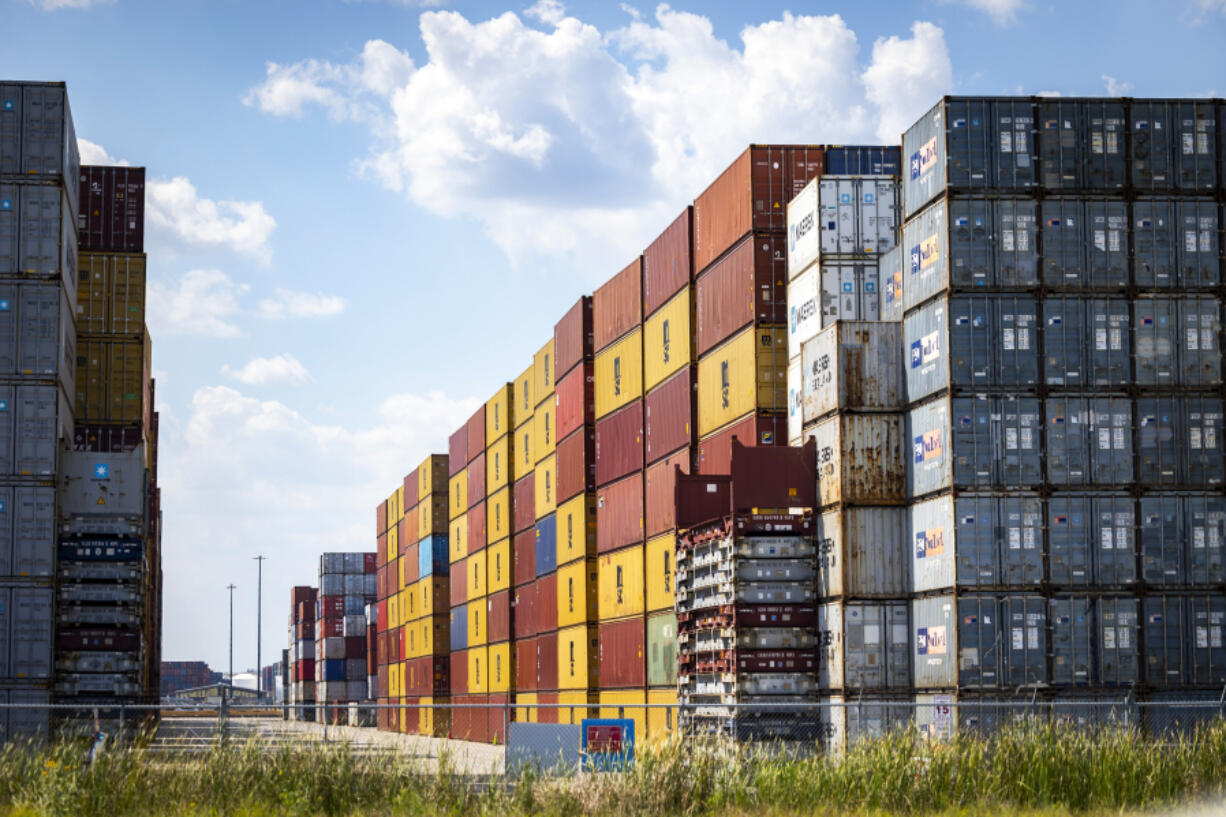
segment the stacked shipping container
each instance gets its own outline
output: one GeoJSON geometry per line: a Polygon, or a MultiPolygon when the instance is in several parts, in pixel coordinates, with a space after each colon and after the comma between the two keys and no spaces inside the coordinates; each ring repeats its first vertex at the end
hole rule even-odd
{"type": "Polygon", "coordinates": [[[320,580],[315,631],[317,640],[315,686],[318,720],[325,723],[349,723],[349,704],[366,701],[369,692],[367,650],[368,632],[367,605],[376,601],[376,553],[323,553],[320,558],[319,574],[320,580]]]}
{"type": "Polygon", "coordinates": [[[316,610],[319,599],[317,588],[306,586],[294,586],[291,591],[291,607],[289,618],[289,685],[286,691],[286,700],[291,706],[289,713],[291,720],[315,720],[317,651],[316,646],[316,610]]]}

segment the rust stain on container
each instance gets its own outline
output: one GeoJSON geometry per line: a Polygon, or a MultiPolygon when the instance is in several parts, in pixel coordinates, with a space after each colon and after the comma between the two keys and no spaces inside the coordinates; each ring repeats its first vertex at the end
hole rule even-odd
{"type": "Polygon", "coordinates": [[[555,326],[554,334],[556,363],[555,376],[559,380],[582,360],[589,360],[594,356],[593,333],[593,297],[583,295],[555,326]]]}
{"type": "Polygon", "coordinates": [[[860,415],[846,414],[834,416],[817,424],[809,434],[816,441],[817,485],[820,502],[823,507],[839,504],[898,504],[906,500],[907,473],[902,418],[901,414],[876,414],[860,415]]]}
{"type": "Polygon", "coordinates": [[[596,471],[595,448],[595,431],[591,426],[585,426],[574,432],[557,445],[557,502],[560,504],[581,493],[593,491],[595,484],[596,471]]]}
{"type": "Polygon", "coordinates": [[[594,422],[595,412],[594,372],[592,362],[585,362],[582,366],[578,366],[560,379],[556,387],[555,402],[556,407],[555,420],[557,439],[563,439],[580,427],[594,422]]]}
{"type": "Polygon", "coordinates": [[[654,312],[690,282],[693,276],[691,227],[693,207],[689,206],[648,246],[643,255],[643,313],[646,317],[654,312]]]}
{"type": "Polygon", "coordinates": [[[652,463],[682,447],[692,445],[694,441],[696,405],[695,392],[697,384],[695,367],[688,367],[661,384],[645,398],[645,462],[652,463]]]}
{"type": "Polygon", "coordinates": [[[639,326],[642,321],[642,260],[639,256],[620,272],[595,291],[593,295],[593,335],[595,351],[599,351],[639,326]]]}
{"type": "Polygon", "coordinates": [[[744,239],[723,258],[699,276],[696,283],[695,300],[697,353],[701,356],[749,324],[781,323],[787,320],[786,287],[786,234],[754,233],[744,239]]]}
{"type": "Polygon", "coordinates": [[[643,401],[638,400],[610,414],[598,421],[595,426],[595,476],[597,485],[604,485],[617,480],[633,471],[642,471],[644,459],[643,401]]]}
{"type": "Polygon", "coordinates": [[[787,418],[785,413],[764,413],[751,415],[701,440],[698,445],[697,471],[701,474],[729,474],[731,465],[731,441],[734,436],[746,445],[771,446],[786,446],[787,418]]]}
{"type": "Polygon", "coordinates": [[[644,541],[644,507],[643,476],[640,471],[622,480],[600,488],[597,492],[597,552],[602,553],[644,541]]]}
{"type": "Polygon", "coordinates": [[[646,536],[650,537],[675,527],[675,468],[679,466],[683,473],[691,473],[694,454],[694,447],[685,447],[648,467],[645,476],[646,514],[646,536]]]}

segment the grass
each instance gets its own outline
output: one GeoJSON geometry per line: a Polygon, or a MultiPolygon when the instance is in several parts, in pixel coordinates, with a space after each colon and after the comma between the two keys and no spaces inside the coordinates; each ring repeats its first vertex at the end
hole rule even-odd
{"type": "Polygon", "coordinates": [[[1159,744],[1122,730],[1091,734],[1047,725],[1015,726],[987,739],[962,737],[945,744],[930,744],[903,733],[860,742],[845,758],[808,757],[787,759],[752,750],[685,749],[679,742],[640,751],[636,765],[627,773],[548,778],[528,771],[509,779],[472,780],[452,772],[445,758],[438,773],[426,773],[397,757],[358,756],[335,744],[269,749],[255,745],[218,749],[196,759],[160,760],[137,749],[111,750],[87,768],[79,744],[63,743],[40,749],[10,746],[0,750],[0,815],[150,815],[331,815],[507,815],[557,815],[561,817],[786,817],[803,814],[836,817],[1027,815],[1050,817],[1130,813],[1226,795],[1226,725],[1220,725],[1159,744]]]}

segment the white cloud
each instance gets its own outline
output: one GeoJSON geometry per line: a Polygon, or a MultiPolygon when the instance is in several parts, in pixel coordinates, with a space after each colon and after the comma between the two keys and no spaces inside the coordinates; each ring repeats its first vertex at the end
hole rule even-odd
{"type": "Polygon", "coordinates": [[[1226,0],[1190,0],[1191,5],[1198,13],[1195,22],[1201,22],[1204,16],[1211,13],[1219,13],[1226,14],[1226,0]]]}
{"type": "Polygon", "coordinates": [[[988,14],[997,25],[1005,26],[1016,22],[1019,13],[1027,9],[1028,3],[1023,0],[942,0],[942,2],[962,4],[988,14]]]}
{"type": "MultiPolygon", "coordinates": [[[[276,116],[301,116],[312,106],[322,107],[333,119],[361,120],[371,129],[371,153],[359,163],[363,172],[438,215],[477,219],[515,263],[538,255],[622,258],[639,249],[750,142],[853,143],[888,134],[888,143],[952,86],[952,70],[942,30],[930,23],[915,23],[909,37],[879,39],[866,60],[855,34],[839,16],[792,16],[743,28],[736,43],[718,39],[708,18],[659,5],[651,19],[629,13],[626,27],[605,33],[566,14],[560,1],[542,0],[523,13],[550,26],[539,31],[511,12],[477,23],[456,12],[429,12],[419,16],[425,56],[420,66],[389,43],[372,40],[357,59],[344,64],[308,59],[289,65],[270,65],[265,80],[245,94],[244,101],[276,116]],[[387,81],[372,81],[371,64],[390,66],[376,75],[387,81]]],[[[621,264],[611,259],[608,270],[585,266],[596,281],[621,264]]]]}
{"type": "Polygon", "coordinates": [[[185,244],[206,247],[223,247],[265,263],[271,262],[270,237],[276,226],[275,219],[265,211],[263,204],[257,201],[214,200],[201,197],[190,180],[182,176],[169,179],[150,179],[146,185],[146,219],[153,227],[167,232],[185,244]]]}
{"type": "Polygon", "coordinates": [[[227,365],[222,368],[223,375],[245,384],[254,386],[276,384],[298,385],[313,381],[313,379],[303,364],[289,353],[266,358],[256,357],[240,368],[234,369],[227,365]]]}
{"type": "Polygon", "coordinates": [[[78,137],[78,147],[81,165],[130,166],[130,162],[125,159],[117,159],[110,155],[102,146],[82,138],[78,137]]]}
{"type": "Polygon", "coordinates": [[[344,311],[348,305],[342,297],[293,291],[277,288],[274,298],[261,300],[258,306],[260,316],[266,319],[280,319],[288,317],[324,317],[336,315],[344,311]]]}
{"type": "Polygon", "coordinates": [[[1134,87],[1132,83],[1120,80],[1104,73],[1102,79],[1105,85],[1106,92],[1109,97],[1128,96],[1134,87]]]}
{"type": "Polygon", "coordinates": [[[197,269],[188,271],[174,284],[169,286],[157,280],[149,280],[147,313],[151,331],[156,336],[181,335],[220,338],[234,338],[241,335],[239,328],[229,320],[240,311],[239,297],[248,291],[248,285],[235,283],[224,273],[215,269],[197,269]]]}
{"type": "Polygon", "coordinates": [[[116,0],[29,0],[30,4],[48,11],[55,11],[61,9],[88,9],[94,6],[107,5],[112,4],[116,0]]]}

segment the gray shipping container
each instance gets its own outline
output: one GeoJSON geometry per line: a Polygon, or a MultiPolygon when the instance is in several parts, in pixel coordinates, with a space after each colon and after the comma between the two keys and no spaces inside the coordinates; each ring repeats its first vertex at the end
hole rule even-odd
{"type": "Polygon", "coordinates": [[[842,756],[862,739],[882,737],[896,731],[910,730],[914,717],[914,709],[910,696],[905,698],[874,696],[839,696],[818,698],[822,749],[830,756],[842,756]]]}
{"type": "Polygon", "coordinates": [[[1085,597],[1058,597],[1049,600],[1049,620],[1051,624],[1052,654],[1052,685],[1065,687],[1078,686],[1087,687],[1094,683],[1092,671],[1093,641],[1092,600],[1085,597]]]}
{"type": "Polygon", "coordinates": [[[50,486],[20,486],[0,485],[0,576],[31,577],[50,577],[55,571],[56,490],[50,486]]]}
{"type": "Polygon", "coordinates": [[[911,686],[909,606],[908,601],[850,602],[839,601],[818,606],[819,686],[825,690],[868,691],[904,690],[911,686]]]}
{"type": "Polygon", "coordinates": [[[906,473],[903,467],[905,452],[901,414],[840,414],[819,422],[809,433],[817,442],[817,475],[819,504],[823,507],[840,504],[878,505],[900,503],[905,499],[906,473]]]}
{"type": "Polygon", "coordinates": [[[1138,600],[1134,597],[1102,597],[1071,596],[1051,598],[1049,613],[1052,644],[1052,685],[1066,687],[1129,687],[1140,682],[1140,648],[1138,636],[1138,600]]]}
{"type": "Polygon", "coordinates": [[[1141,652],[1139,636],[1140,602],[1136,597],[1101,596],[1094,599],[1095,640],[1095,683],[1105,687],[1129,687],[1141,681],[1141,652]]]}
{"type": "Polygon", "coordinates": [[[1058,486],[1096,486],[1104,488],[1130,486],[1133,481],[1132,406],[1127,398],[1049,397],[1046,402],[1046,473],[1048,483],[1058,486]]]}
{"type": "Polygon", "coordinates": [[[341,574],[330,573],[321,575],[319,578],[320,594],[330,596],[344,594],[344,582],[345,576],[341,574]]]}
{"type": "Polygon", "coordinates": [[[1040,377],[1037,327],[1039,306],[1032,296],[1004,294],[950,296],[933,301],[907,315],[903,323],[903,347],[907,350],[906,397],[908,403],[913,403],[947,388],[958,390],[977,390],[991,388],[1024,389],[1038,385],[1040,377]]]}
{"type": "Polygon", "coordinates": [[[76,291],[78,276],[78,255],[75,210],[60,186],[47,184],[0,182],[0,276],[49,279],[58,281],[72,290],[70,297],[75,313],[76,291]]]}
{"type": "Polygon", "coordinates": [[[52,673],[53,621],[53,596],[51,588],[11,587],[6,598],[0,590],[0,633],[4,633],[4,642],[0,644],[0,661],[7,661],[7,666],[0,666],[0,677],[33,680],[50,678],[52,673]]]}
{"type": "Polygon", "coordinates": [[[1058,692],[1052,696],[1050,707],[1052,723],[1064,728],[1074,728],[1088,730],[1135,728],[1141,724],[1140,709],[1132,693],[1121,690],[1110,693],[1094,692],[1058,692]]]}
{"type": "Polygon", "coordinates": [[[67,451],[62,455],[62,468],[60,482],[60,514],[65,519],[84,519],[101,516],[114,517],[141,518],[145,516],[147,505],[146,496],[147,474],[145,466],[144,448],[143,444],[128,452],[114,453],[67,451]]]}
{"type": "Polygon", "coordinates": [[[907,254],[903,302],[907,310],[946,290],[997,289],[1030,289],[1039,282],[1037,234],[1038,207],[1036,201],[1025,199],[990,199],[979,197],[958,197],[938,201],[903,225],[903,247],[907,254]]]}
{"type": "Polygon", "coordinates": [[[1142,575],[1147,584],[1160,587],[1197,586],[1219,586],[1226,581],[1226,497],[1207,494],[1151,494],[1140,499],[1140,546],[1142,558],[1142,575]]]}
{"type": "Polygon", "coordinates": [[[69,192],[72,209],[76,211],[79,179],[79,156],[76,136],[65,84],[61,82],[37,82],[21,83],[11,82],[0,84],[0,174],[21,176],[32,180],[62,184],[69,192]]]}
{"type": "Polygon", "coordinates": [[[1226,647],[1223,643],[1223,632],[1226,627],[1226,598],[1216,595],[1156,595],[1143,598],[1143,640],[1145,656],[1145,683],[1152,687],[1175,687],[1194,686],[1220,689],[1226,682],[1226,647]]]}
{"type": "Polygon", "coordinates": [[[1204,488],[1220,486],[1226,478],[1226,464],[1222,444],[1223,422],[1223,400],[1215,397],[1186,396],[1174,397],[1143,397],[1137,400],[1137,439],[1138,481],[1150,487],[1177,488],[1204,488]]]}
{"type": "Polygon", "coordinates": [[[1137,551],[1136,532],[1137,524],[1134,500],[1129,496],[1079,493],[1052,494],[1047,503],[1047,520],[1049,559],[1049,581],[1056,587],[1120,587],[1135,584],[1137,551]]]}
{"type": "Polygon", "coordinates": [[[1033,692],[1027,690],[1017,697],[1006,698],[999,695],[983,695],[960,693],[920,693],[915,696],[915,714],[917,731],[933,740],[948,740],[958,733],[987,737],[1001,726],[1014,722],[1031,722],[1036,712],[1033,692]]]}
{"type": "Polygon", "coordinates": [[[801,356],[797,356],[789,361],[788,372],[788,444],[797,447],[801,446],[803,430],[803,397],[804,379],[801,356]]]}
{"type": "Polygon", "coordinates": [[[1216,128],[1214,102],[1207,100],[1140,99],[1130,102],[1130,110],[1132,185],[1140,191],[1192,190],[1211,191],[1217,185],[1216,128]]]}
{"type": "Polygon", "coordinates": [[[804,407],[803,418],[806,424],[837,411],[901,411],[903,407],[902,385],[901,381],[902,335],[901,326],[896,323],[860,321],[841,321],[824,329],[805,344],[802,353],[804,391],[802,397],[804,407]]]}
{"type": "Polygon", "coordinates": [[[880,320],[885,321],[901,321],[903,317],[904,305],[903,282],[903,264],[904,252],[902,246],[897,246],[888,252],[881,255],[878,261],[879,271],[878,275],[881,289],[880,308],[880,320]]]}
{"type": "Polygon", "coordinates": [[[1158,198],[1137,200],[1133,205],[1132,227],[1135,250],[1133,279],[1136,286],[1143,288],[1201,288],[1218,286],[1221,281],[1218,204],[1211,199],[1178,199],[1158,198]]]}
{"type": "Polygon", "coordinates": [[[911,586],[907,542],[907,509],[902,507],[854,507],[834,510],[818,515],[816,523],[816,535],[818,546],[818,598],[896,598],[908,595],[911,586]]]}
{"type": "Polygon", "coordinates": [[[880,319],[880,289],[877,262],[859,262],[837,261],[823,264],[820,268],[820,319],[822,328],[828,326],[839,320],[876,321],[880,319]]]}
{"type": "Polygon", "coordinates": [[[12,688],[7,690],[0,689],[0,703],[22,704],[20,708],[0,709],[0,744],[9,739],[18,740],[34,740],[48,737],[50,733],[50,713],[51,695],[47,689],[12,688]]]}
{"type": "Polygon", "coordinates": [[[1041,173],[1041,185],[1046,190],[1121,190],[1129,183],[1125,158],[1127,125],[1124,103],[1118,99],[1078,99],[1044,98],[1037,103],[1038,117],[1037,139],[1041,173]]]}
{"type": "Polygon", "coordinates": [[[913,600],[912,605],[912,630],[915,647],[914,662],[915,686],[919,688],[1012,688],[1024,685],[1047,683],[1047,601],[1038,595],[951,595],[913,600]]]}
{"type": "Polygon", "coordinates": [[[0,283],[0,376],[9,381],[16,380],[58,383],[66,394],[74,394],[77,363],[75,319],[66,288],[58,284],[27,282],[0,283]]]}
{"type": "Polygon", "coordinates": [[[72,439],[72,413],[65,393],[57,386],[0,384],[0,478],[20,479],[27,478],[50,481],[57,477],[61,440],[72,439]]]}
{"type": "Polygon", "coordinates": [[[908,220],[926,204],[949,188],[961,190],[997,190],[1025,192],[1038,185],[1037,154],[1034,136],[1036,111],[1031,98],[946,97],[903,134],[903,157],[907,164],[903,187],[905,215],[908,220]]]}
{"type": "Polygon", "coordinates": [[[1043,244],[1042,280],[1048,287],[1082,289],[1122,289],[1130,283],[1130,253],[1128,204],[1122,199],[1063,198],[1045,199],[1041,207],[1041,233],[1043,244]]]}
{"type": "Polygon", "coordinates": [[[1221,327],[1220,304],[1217,298],[1166,296],[1141,298],[1133,302],[1135,326],[1135,382],[1139,385],[1176,386],[1209,386],[1222,384],[1222,358],[1219,342],[1221,327]]]}
{"type": "Polygon", "coordinates": [[[916,593],[955,588],[1036,587],[1043,581],[1042,503],[1037,496],[1016,496],[1000,497],[947,495],[914,504],[909,509],[909,539],[912,543],[912,587],[916,593]]]}
{"type": "Polygon", "coordinates": [[[1130,303],[1123,298],[1097,298],[1068,296],[1047,298],[1043,302],[1045,381],[1049,385],[1077,388],[1126,386],[1131,383],[1131,362],[1130,303]]]}
{"type": "Polygon", "coordinates": [[[1039,400],[1026,397],[989,397],[981,395],[973,397],[941,398],[912,409],[907,415],[907,437],[912,443],[912,453],[908,459],[908,497],[915,498],[950,489],[969,489],[980,490],[1035,487],[1042,483],[1039,400]]]}

